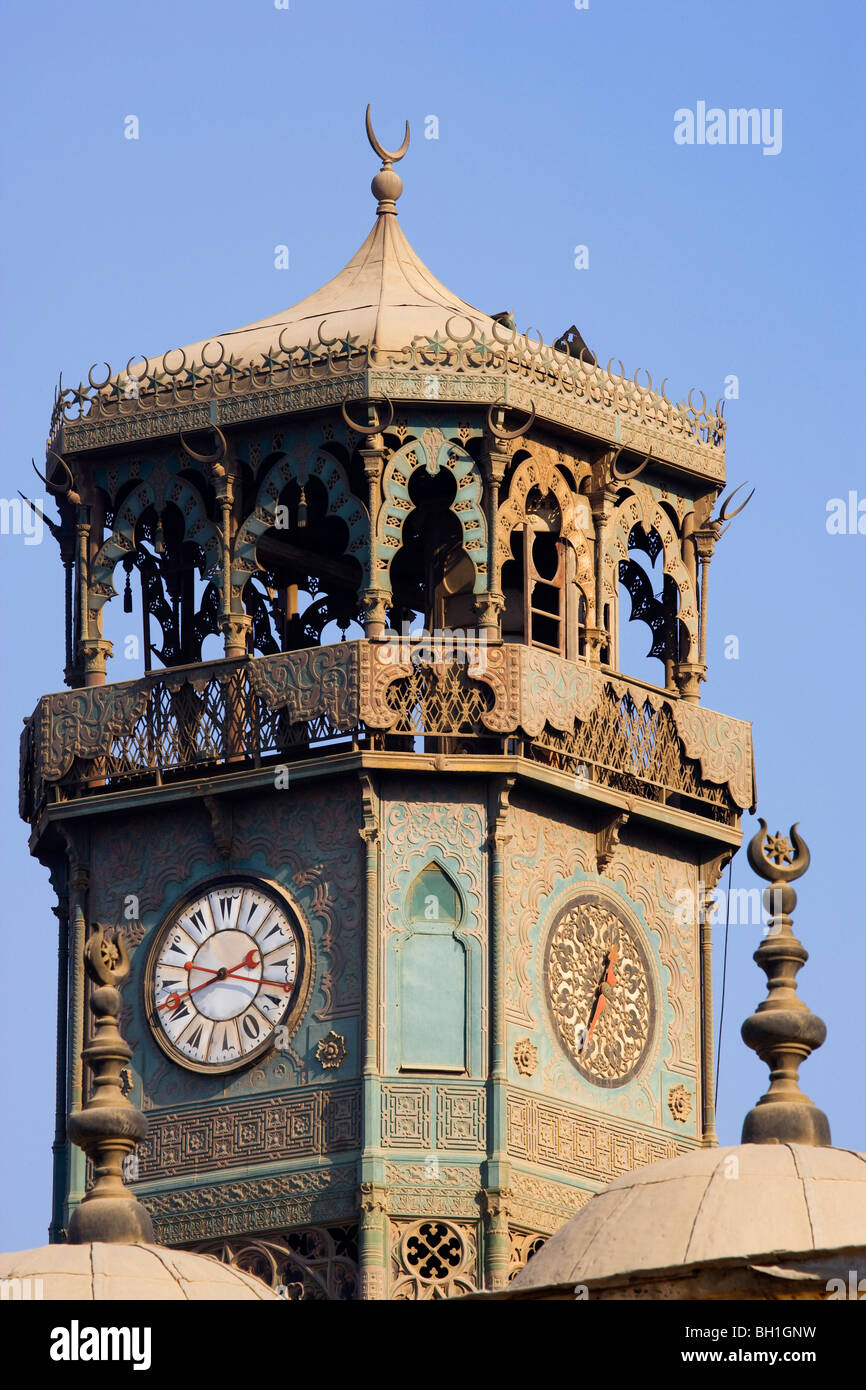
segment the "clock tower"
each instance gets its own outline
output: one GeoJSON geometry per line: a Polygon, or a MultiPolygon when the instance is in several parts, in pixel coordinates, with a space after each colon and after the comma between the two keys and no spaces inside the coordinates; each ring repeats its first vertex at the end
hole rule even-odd
{"type": "Polygon", "coordinates": [[[618,1174],[714,1142],[710,896],[754,799],[750,726],[703,707],[709,562],[726,521],[724,418],[702,398],[675,403],[644,374],[602,366],[573,327],[551,346],[458,298],[432,275],[399,229],[400,158],[377,141],[367,114],[368,137],[382,164],[372,183],[377,218],[362,248],[333,280],[289,310],[220,337],[97,373],[57,395],[44,466],[65,579],[66,689],[42,698],[22,734],[21,808],[57,895],[59,927],[57,1100],[52,1239],[60,1242],[92,1178],[65,1125],[86,1098],[81,1055],[89,1040],[84,944],[100,928],[120,928],[130,957],[120,1022],[133,1052],[122,1085],[149,1125],[126,1173],[163,1243],[217,1254],[299,1299],[426,1299],[503,1286],[548,1236],[618,1174]],[[630,675],[620,642],[629,620],[645,625],[653,670],[630,675]]]}

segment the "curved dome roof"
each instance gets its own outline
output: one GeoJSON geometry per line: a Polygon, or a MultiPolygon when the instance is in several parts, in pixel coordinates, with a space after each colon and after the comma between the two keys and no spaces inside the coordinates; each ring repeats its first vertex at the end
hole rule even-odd
{"type": "Polygon", "coordinates": [[[866,1246],[866,1155],[830,1147],[769,1143],[696,1150],[677,1158],[643,1167],[612,1182],[571,1219],[535,1255],[509,1286],[518,1291],[719,1260],[774,1256],[866,1246]]]}
{"type": "Polygon", "coordinates": [[[94,1243],[90,1244],[56,1244],[20,1252],[0,1254],[0,1279],[42,1280],[42,1297],[49,1300],[247,1300],[282,1301],[276,1292],[259,1279],[210,1256],[143,1243],[123,1244],[94,1243]]]}
{"type": "Polygon", "coordinates": [[[414,250],[398,224],[395,212],[381,212],[359,251],[333,279],[294,306],[268,318],[184,348],[188,360],[201,359],[203,347],[218,342],[223,345],[227,356],[234,353],[243,364],[269,352],[281,342],[283,350],[320,344],[322,339],[350,339],[352,346],[370,346],[381,351],[396,351],[408,345],[417,334],[425,338],[443,334],[447,321],[456,314],[462,321],[454,327],[461,336],[469,332],[467,320],[471,320],[476,334],[492,335],[493,319],[456,296],[433,275],[414,250]]]}

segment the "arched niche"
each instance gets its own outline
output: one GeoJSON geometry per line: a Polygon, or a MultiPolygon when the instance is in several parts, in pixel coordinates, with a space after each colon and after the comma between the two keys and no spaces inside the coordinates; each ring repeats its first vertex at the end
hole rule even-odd
{"type": "Polygon", "coordinates": [[[398,949],[396,1012],[398,1017],[399,1070],[464,1074],[468,1069],[468,1031],[469,961],[466,946],[457,934],[464,910],[458,888],[438,863],[432,862],[419,872],[410,885],[404,904],[404,930],[398,949]]]}

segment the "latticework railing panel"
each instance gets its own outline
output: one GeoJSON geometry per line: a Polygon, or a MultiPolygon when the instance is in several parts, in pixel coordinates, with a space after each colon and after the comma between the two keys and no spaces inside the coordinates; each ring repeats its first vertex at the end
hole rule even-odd
{"type": "Polygon", "coordinates": [[[388,706],[399,715],[391,730],[394,734],[483,736],[489,739],[489,731],[482,725],[482,716],[493,708],[494,698],[491,688],[470,678],[461,663],[439,667],[418,665],[410,675],[401,677],[388,687],[385,698],[388,706]]]}
{"type": "Polygon", "coordinates": [[[511,645],[492,655],[487,667],[456,661],[427,664],[413,661],[388,670],[375,644],[358,641],[255,659],[241,659],[161,672],[114,686],[81,688],[43,698],[22,736],[21,815],[32,820],[45,801],[217,772],[359,748],[408,755],[430,750],[450,756],[512,754],[638,797],[735,824],[751,790],[749,727],[694,705],[682,706],[662,691],[623,681],[556,658],[540,661],[530,648],[511,645]]]}
{"type": "Polygon", "coordinates": [[[625,793],[668,804],[682,798],[687,809],[695,809],[715,820],[732,821],[740,815],[725,785],[709,783],[701,777],[697,765],[683,753],[671,715],[666,708],[655,708],[649,699],[638,704],[629,694],[619,697],[610,689],[594,712],[572,732],[560,732],[547,724],[541,734],[525,746],[530,757],[537,762],[625,793]]]}

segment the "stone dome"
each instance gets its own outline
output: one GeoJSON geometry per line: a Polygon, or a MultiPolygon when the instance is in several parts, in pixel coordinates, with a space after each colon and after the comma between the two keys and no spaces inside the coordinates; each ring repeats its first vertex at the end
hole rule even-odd
{"type": "Polygon", "coordinates": [[[846,1150],[806,1145],[765,1143],[696,1150],[680,1157],[642,1167],[616,1180],[596,1195],[541,1248],[509,1286],[515,1293],[544,1287],[583,1284],[612,1277],[721,1262],[776,1264],[791,1256],[807,1256],[813,1263],[817,1254],[866,1249],[866,1155],[846,1150]]]}
{"type": "Polygon", "coordinates": [[[220,343],[228,355],[245,365],[272,352],[278,343],[285,351],[336,339],[381,352],[398,352],[418,336],[426,339],[444,335],[451,319],[456,335],[486,334],[491,341],[495,332],[493,319],[452,292],[428,269],[399,227],[395,213],[380,213],[364,243],[344,268],[326,284],[290,308],[241,328],[221,332],[183,349],[187,361],[214,360],[220,343]]]}
{"type": "Polygon", "coordinates": [[[122,1244],[96,1243],[88,1244],[56,1244],[20,1252],[0,1254],[0,1280],[22,1280],[22,1296],[26,1296],[27,1281],[41,1280],[39,1296],[47,1300],[101,1301],[198,1300],[280,1300],[279,1295],[261,1280],[209,1256],[142,1243],[122,1244]]]}

